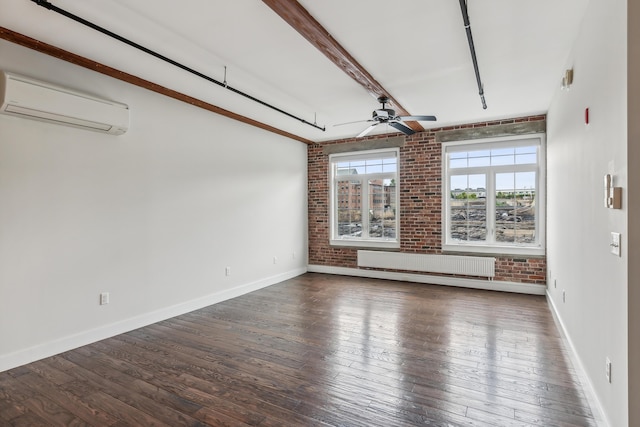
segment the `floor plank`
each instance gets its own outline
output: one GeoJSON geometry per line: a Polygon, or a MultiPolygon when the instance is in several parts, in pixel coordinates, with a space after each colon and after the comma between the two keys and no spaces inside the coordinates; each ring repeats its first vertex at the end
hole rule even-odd
{"type": "Polygon", "coordinates": [[[65,425],[122,426],[126,425],[243,426],[406,426],[425,425],[458,426],[503,426],[588,427],[596,424],[544,297],[316,274],[306,274],[271,287],[24,366],[0,374],[0,425],[65,425]]]}

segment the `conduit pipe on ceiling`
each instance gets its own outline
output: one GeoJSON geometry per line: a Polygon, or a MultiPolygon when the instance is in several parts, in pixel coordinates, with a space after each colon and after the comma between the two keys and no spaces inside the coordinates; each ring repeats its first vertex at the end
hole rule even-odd
{"type": "Polygon", "coordinates": [[[315,123],[311,123],[305,120],[246,93],[232,87],[225,82],[221,82],[189,67],[117,34],[87,20],[58,7],[45,0],[31,0],[40,6],[53,11],[95,30],[128,45],[144,52],[161,60],[199,77],[233,92],[253,101],[312,127],[325,131],[327,127],[321,127],[315,123]]]}
{"type": "Polygon", "coordinates": [[[483,86],[481,81],[479,69],[476,54],[475,48],[468,15],[467,3],[466,0],[460,0],[460,5],[461,9],[468,42],[470,50],[476,78],[483,109],[487,109],[487,105],[485,100],[483,86]]]}

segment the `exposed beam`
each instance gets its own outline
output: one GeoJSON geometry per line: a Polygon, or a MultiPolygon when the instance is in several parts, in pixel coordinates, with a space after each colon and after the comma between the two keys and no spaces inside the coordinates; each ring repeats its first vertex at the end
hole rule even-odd
{"type": "MultiPolygon", "coordinates": [[[[339,44],[317,20],[296,0],[262,0],[268,6],[335,64],[348,75],[367,90],[376,99],[381,96],[386,96],[391,102],[398,115],[411,115],[398,101],[394,99],[384,87],[360,64],[353,57],[346,49],[339,44]]],[[[425,129],[417,122],[406,122],[413,130],[419,132],[425,129]]]]}
{"type": "Polygon", "coordinates": [[[146,89],[195,106],[209,111],[273,133],[311,145],[313,141],[309,140],[247,117],[238,114],[182,93],[122,71],[81,56],[8,29],[0,26],[0,38],[8,41],[68,62],[114,78],[146,89]]]}

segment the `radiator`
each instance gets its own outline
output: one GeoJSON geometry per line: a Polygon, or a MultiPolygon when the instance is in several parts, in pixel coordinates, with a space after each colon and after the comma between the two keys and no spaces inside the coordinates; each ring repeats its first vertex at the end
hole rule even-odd
{"type": "Polygon", "coordinates": [[[495,263],[496,259],[492,257],[482,257],[426,254],[416,254],[393,252],[358,250],[358,267],[370,267],[386,269],[415,271],[437,273],[455,274],[493,278],[495,275],[495,263]]]}

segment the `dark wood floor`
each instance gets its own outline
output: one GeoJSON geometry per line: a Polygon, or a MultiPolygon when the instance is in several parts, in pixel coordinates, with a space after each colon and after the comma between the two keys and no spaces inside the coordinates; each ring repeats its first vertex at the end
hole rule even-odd
{"type": "Polygon", "coordinates": [[[407,426],[426,425],[449,426],[596,426],[544,297],[531,296],[314,274],[307,274],[268,288],[0,374],[0,424],[20,426],[58,425],[129,426],[164,425],[263,426],[407,426]]]}

